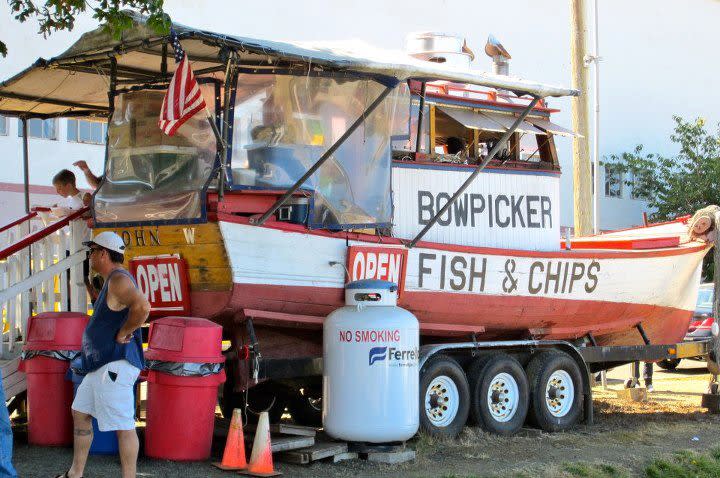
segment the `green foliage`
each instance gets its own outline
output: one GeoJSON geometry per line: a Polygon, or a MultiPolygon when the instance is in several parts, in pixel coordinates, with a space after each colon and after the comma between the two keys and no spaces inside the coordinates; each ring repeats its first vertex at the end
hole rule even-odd
{"type": "Polygon", "coordinates": [[[648,478],[684,478],[688,477],[703,478],[720,477],[720,450],[716,449],[708,453],[699,454],[689,451],[683,451],[675,453],[671,458],[657,460],[652,463],[646,468],[645,473],[648,478]]]}
{"type": "Polygon", "coordinates": [[[693,213],[697,210],[711,204],[720,204],[720,130],[714,134],[708,133],[704,119],[699,118],[691,122],[674,115],[675,127],[671,140],[681,148],[675,157],[670,158],[654,154],[645,154],[642,145],[638,145],[633,151],[611,156],[604,163],[607,167],[620,171],[624,174],[624,183],[633,188],[635,197],[647,198],[649,205],[656,210],[651,216],[652,221],[660,221],[671,220],[679,216],[693,213]]]}
{"type": "MultiPolygon", "coordinates": [[[[159,33],[165,33],[169,31],[170,23],[169,17],[163,11],[164,0],[99,0],[95,2],[88,2],[84,0],[46,0],[44,5],[37,5],[33,0],[8,0],[15,19],[21,22],[36,19],[39,25],[39,32],[46,36],[56,31],[65,30],[69,31],[73,29],[77,16],[91,10],[93,18],[97,19],[106,30],[118,39],[123,32],[132,26],[132,20],[125,10],[130,9],[148,16],[147,25],[159,33]]],[[[6,56],[7,52],[6,45],[0,40],[0,55],[6,56]]]]}

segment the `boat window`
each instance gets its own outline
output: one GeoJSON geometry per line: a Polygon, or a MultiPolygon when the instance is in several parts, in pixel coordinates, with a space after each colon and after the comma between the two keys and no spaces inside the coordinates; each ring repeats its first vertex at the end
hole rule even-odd
{"type": "MultiPolygon", "coordinates": [[[[170,137],[163,133],[158,126],[158,119],[165,91],[138,91],[121,94],[115,98],[115,109],[109,125],[108,155],[105,172],[105,178],[94,199],[95,214],[97,223],[118,223],[156,221],[190,221],[203,219],[203,193],[212,171],[216,156],[216,140],[205,114],[197,114],[178,129],[174,136],[170,137]]],[[[214,86],[202,84],[201,88],[211,114],[214,110],[214,86]]]]}
{"type": "MultiPolygon", "coordinates": [[[[233,129],[232,177],[234,188],[285,189],[293,185],[345,132],[383,90],[383,86],[372,80],[309,76],[241,74],[237,82],[233,129]]],[[[391,223],[390,176],[390,139],[395,121],[407,121],[408,117],[396,113],[397,95],[390,95],[335,152],[329,160],[302,186],[313,193],[314,198],[310,226],[336,229],[391,223]]]]}

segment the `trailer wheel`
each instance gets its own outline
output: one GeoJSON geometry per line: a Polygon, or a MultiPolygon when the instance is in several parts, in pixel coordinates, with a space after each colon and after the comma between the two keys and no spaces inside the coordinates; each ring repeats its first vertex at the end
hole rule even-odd
{"type": "Polygon", "coordinates": [[[258,391],[251,389],[248,394],[248,402],[246,408],[245,393],[232,393],[224,394],[220,403],[223,416],[227,418],[231,417],[233,409],[237,408],[244,410],[243,419],[244,423],[257,423],[259,416],[262,411],[267,411],[269,416],[270,423],[276,423],[280,421],[286,407],[287,399],[282,393],[276,393],[269,391],[258,391]]]}
{"type": "Polygon", "coordinates": [[[529,402],[529,387],[527,377],[520,363],[512,357],[505,354],[498,354],[474,362],[468,371],[471,397],[470,413],[472,420],[484,430],[496,434],[509,435],[513,434],[523,426],[527,414],[529,402]]]}
{"type": "Polygon", "coordinates": [[[531,402],[528,415],[529,422],[548,432],[562,431],[570,428],[576,424],[581,415],[583,388],[581,373],[577,364],[568,354],[558,351],[541,353],[531,360],[526,369],[530,387],[530,394],[531,402]]]}
{"type": "Polygon", "coordinates": [[[682,359],[665,359],[667,360],[662,360],[657,363],[657,364],[661,369],[671,371],[676,369],[679,364],[681,360],[682,359]]]}
{"type": "Polygon", "coordinates": [[[314,427],[322,427],[322,390],[308,387],[299,390],[289,399],[288,406],[289,411],[293,419],[298,425],[314,427]]]}
{"type": "Polygon", "coordinates": [[[420,425],[423,430],[432,436],[455,437],[460,433],[468,418],[470,397],[467,379],[463,370],[455,360],[443,355],[438,355],[431,358],[425,363],[420,372],[420,425]]]}

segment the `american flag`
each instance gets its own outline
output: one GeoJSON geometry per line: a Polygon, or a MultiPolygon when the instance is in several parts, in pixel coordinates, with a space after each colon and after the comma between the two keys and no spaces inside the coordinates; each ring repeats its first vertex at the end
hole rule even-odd
{"type": "Polygon", "coordinates": [[[176,64],[176,69],[169,86],[162,105],[158,125],[165,134],[171,136],[189,119],[202,109],[207,108],[199,86],[191,69],[187,55],[181,46],[175,30],[171,28],[171,38],[176,64]]]}

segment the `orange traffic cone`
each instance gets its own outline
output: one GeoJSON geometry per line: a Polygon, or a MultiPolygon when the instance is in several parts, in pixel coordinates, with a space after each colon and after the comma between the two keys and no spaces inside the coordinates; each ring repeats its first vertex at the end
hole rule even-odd
{"type": "Polygon", "coordinates": [[[282,473],[274,470],[273,464],[269,423],[269,417],[267,412],[261,412],[257,426],[250,461],[246,470],[239,471],[240,474],[253,476],[268,477],[281,475],[282,473]]]}
{"type": "Polygon", "coordinates": [[[247,469],[247,465],[243,432],[242,426],[242,417],[240,409],[235,409],[234,408],[221,464],[219,463],[212,463],[212,465],[220,469],[230,471],[247,469]]]}

